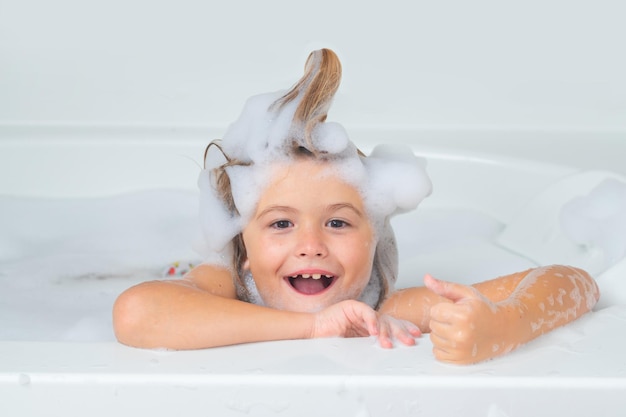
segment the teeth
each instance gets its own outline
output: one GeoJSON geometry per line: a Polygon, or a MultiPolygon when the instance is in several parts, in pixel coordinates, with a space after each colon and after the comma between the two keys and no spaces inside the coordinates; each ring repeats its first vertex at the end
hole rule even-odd
{"type": "Polygon", "coordinates": [[[332,278],[332,275],[316,274],[302,274],[298,275],[295,275],[290,278],[297,278],[299,277],[307,279],[310,278],[317,280],[321,279],[322,277],[327,278],[332,278]]]}

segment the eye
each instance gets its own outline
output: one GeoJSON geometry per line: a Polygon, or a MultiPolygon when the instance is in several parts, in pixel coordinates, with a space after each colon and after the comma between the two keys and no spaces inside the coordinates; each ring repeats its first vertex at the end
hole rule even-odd
{"type": "Polygon", "coordinates": [[[277,221],[276,221],[270,225],[273,228],[279,229],[283,229],[291,227],[293,224],[288,220],[279,220],[277,221]]]}
{"type": "Polygon", "coordinates": [[[335,228],[343,228],[348,226],[349,225],[346,221],[337,219],[331,219],[327,224],[328,227],[335,228]]]}

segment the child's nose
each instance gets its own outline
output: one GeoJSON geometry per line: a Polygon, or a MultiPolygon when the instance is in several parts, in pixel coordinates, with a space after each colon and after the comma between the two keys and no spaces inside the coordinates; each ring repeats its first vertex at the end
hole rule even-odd
{"type": "Polygon", "coordinates": [[[327,255],[328,251],[324,240],[322,231],[316,228],[308,227],[300,230],[299,243],[297,252],[300,257],[305,257],[309,256],[316,257],[323,257],[327,255]]]}

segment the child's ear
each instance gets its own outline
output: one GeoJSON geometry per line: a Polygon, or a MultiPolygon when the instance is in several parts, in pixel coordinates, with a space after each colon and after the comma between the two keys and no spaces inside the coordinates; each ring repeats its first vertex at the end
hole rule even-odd
{"type": "Polygon", "coordinates": [[[244,270],[249,270],[250,268],[250,263],[248,258],[246,258],[242,263],[241,267],[243,271],[244,270]]]}

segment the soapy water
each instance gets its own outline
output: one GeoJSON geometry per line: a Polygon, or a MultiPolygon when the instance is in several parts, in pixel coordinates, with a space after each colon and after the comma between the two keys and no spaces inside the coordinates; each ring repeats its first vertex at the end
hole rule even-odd
{"type": "MultiPolygon", "coordinates": [[[[431,184],[422,161],[407,147],[380,145],[367,157],[360,154],[341,125],[324,121],[332,96],[313,115],[318,122],[310,129],[309,120],[299,121],[294,118],[300,103],[308,95],[295,90],[294,101],[282,101],[285,92],[262,94],[248,100],[238,120],[230,126],[219,146],[210,147],[205,158],[205,167],[198,177],[200,220],[195,222],[195,203],[178,201],[189,199],[189,194],[172,199],[162,193],[143,193],[97,202],[85,200],[64,202],[4,198],[0,215],[6,233],[0,236],[0,284],[6,289],[0,297],[3,304],[16,310],[0,320],[0,338],[16,338],[15,331],[36,320],[33,314],[58,296],[61,301],[55,310],[73,320],[72,327],[61,333],[70,338],[83,333],[82,328],[97,329],[102,310],[90,316],[78,316],[63,299],[72,291],[58,293],[59,288],[68,286],[74,289],[81,284],[99,282],[110,284],[108,291],[99,286],[96,299],[85,292],[72,297],[79,305],[84,296],[86,309],[104,303],[110,309],[113,299],[121,290],[115,284],[124,282],[123,290],[133,280],[159,277],[159,271],[171,261],[197,259],[189,243],[200,241],[195,234],[202,233],[205,242],[194,247],[201,255],[198,261],[230,266],[231,250],[229,243],[243,228],[253,213],[260,194],[269,182],[275,164],[294,162],[294,145],[312,154],[321,154],[333,173],[359,190],[379,239],[377,250],[395,251],[387,220],[394,215],[412,211],[431,191],[431,184]],[[228,161],[238,162],[226,167],[236,211],[228,209],[217,191],[215,169],[228,161]],[[26,318],[21,322],[11,316],[26,318]],[[192,221],[187,210],[193,210],[192,221]]],[[[565,207],[561,216],[563,225],[571,239],[578,244],[602,247],[613,264],[624,256],[626,245],[623,238],[616,238],[610,232],[612,227],[624,228],[626,224],[626,187],[609,185],[610,191],[599,190],[586,201],[573,200],[565,207]],[[612,210],[598,210],[608,203],[612,210]]],[[[416,266],[430,265],[418,256],[433,252],[427,248],[436,235],[458,236],[460,231],[449,226],[455,222],[448,219],[445,228],[429,235],[409,226],[395,229],[402,258],[398,287],[402,287],[406,275],[410,286],[421,284],[414,277],[428,273],[439,275],[437,270],[420,271],[416,266]],[[425,240],[417,243],[415,236],[425,240]]],[[[455,281],[455,273],[463,274],[460,282],[473,282],[521,269],[517,266],[497,273],[474,276],[469,258],[455,255],[458,271],[448,271],[441,278],[455,281]]],[[[480,233],[489,265],[501,266],[496,254],[510,259],[511,253],[498,247],[480,233]]],[[[306,69],[315,68],[310,75],[307,71],[300,82],[306,87],[315,81],[316,69],[322,67],[323,52],[315,51],[307,62],[306,69]]],[[[445,244],[440,264],[447,264],[452,256],[445,244]]],[[[475,259],[477,244],[473,235],[473,244],[463,248],[475,259]]],[[[532,265],[522,255],[513,263],[532,265]]],[[[488,230],[505,228],[491,221],[488,230]]],[[[375,293],[370,306],[375,304],[379,290],[375,293]]],[[[391,274],[395,278],[395,264],[391,274]]]]}
{"type": "MultiPolygon", "coordinates": [[[[112,331],[111,312],[114,299],[129,286],[148,280],[177,278],[168,275],[172,262],[198,262],[199,256],[193,249],[193,242],[199,238],[198,215],[198,193],[189,191],[160,190],[96,199],[53,200],[34,198],[0,197],[0,340],[37,340],[54,341],[65,340],[98,341],[115,340],[112,331]]],[[[456,278],[474,280],[514,268],[528,267],[527,261],[498,249],[489,243],[503,226],[483,213],[460,209],[436,210],[430,209],[399,217],[397,237],[401,255],[408,262],[401,262],[399,286],[419,285],[426,271],[448,278],[455,278],[449,262],[439,262],[446,253],[470,253],[475,258],[456,270],[456,278]],[[419,256],[411,256],[412,248],[419,252],[419,256]],[[484,255],[477,253],[479,247],[484,255]]]]}
{"type": "Polygon", "coordinates": [[[145,192],[100,199],[53,200],[33,198],[0,197],[0,320],[0,340],[113,340],[111,321],[112,304],[117,295],[130,286],[141,281],[163,278],[167,265],[173,261],[198,257],[189,246],[197,233],[197,193],[171,190],[166,192],[145,192]]]}
{"type": "Polygon", "coordinates": [[[561,209],[561,226],[565,234],[574,242],[591,250],[598,249],[604,253],[605,262],[609,267],[626,256],[626,184],[616,179],[607,179],[601,183],[587,195],[574,198],[561,209]]]}
{"type": "MultiPolygon", "coordinates": [[[[75,199],[53,200],[36,198],[0,197],[0,336],[0,340],[77,341],[113,341],[111,310],[115,298],[131,285],[148,280],[173,278],[167,273],[174,261],[198,262],[198,255],[193,248],[193,242],[199,238],[198,215],[198,193],[179,190],[158,190],[98,199],[75,199]]],[[[506,226],[483,213],[463,208],[428,208],[398,217],[393,221],[400,253],[400,274],[397,287],[421,285],[424,273],[459,282],[470,283],[535,266],[524,257],[508,251],[493,243],[506,226]]],[[[611,208],[623,201],[626,192],[622,184],[608,183],[601,186],[583,200],[574,200],[563,208],[565,213],[573,206],[576,214],[597,220],[597,213],[614,213],[611,208]],[[581,201],[592,205],[586,213],[581,201]]],[[[617,254],[621,247],[611,248],[615,241],[612,235],[604,240],[594,234],[595,241],[617,254]]],[[[578,236],[587,236],[589,228],[585,223],[578,231],[574,223],[570,232],[578,236]]],[[[624,280],[614,280],[610,292],[626,291],[624,280]]],[[[613,217],[605,216],[604,221],[620,222],[613,217]]],[[[601,275],[598,281],[602,291],[603,282],[601,275]]]]}

